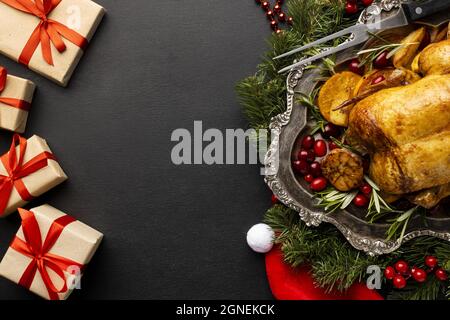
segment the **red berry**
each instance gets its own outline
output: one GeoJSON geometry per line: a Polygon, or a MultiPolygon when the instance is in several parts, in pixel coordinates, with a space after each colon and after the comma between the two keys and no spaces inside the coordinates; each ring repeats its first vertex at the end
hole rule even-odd
{"type": "Polygon", "coordinates": [[[379,54],[376,58],[373,63],[374,67],[378,69],[382,69],[387,67],[389,63],[387,56],[388,56],[388,51],[383,51],[383,52],[379,54]]]}
{"type": "Polygon", "coordinates": [[[441,281],[446,281],[448,278],[448,276],[445,270],[441,268],[438,268],[435,272],[435,276],[441,281]]]}
{"type": "Polygon", "coordinates": [[[406,282],[405,278],[401,275],[395,275],[393,279],[393,284],[395,288],[401,289],[405,287],[406,286],[406,282]]]}
{"type": "Polygon", "coordinates": [[[365,207],[367,206],[369,202],[368,198],[364,195],[362,194],[358,194],[353,200],[353,202],[356,206],[361,207],[365,207]]]}
{"type": "Polygon", "coordinates": [[[387,266],[384,272],[384,275],[386,279],[391,280],[393,279],[396,273],[393,267],[391,266],[387,266]]]}
{"type": "Polygon", "coordinates": [[[315,140],[314,147],[314,152],[317,157],[321,157],[326,155],[327,151],[327,145],[325,141],[321,139],[320,139],[316,141],[315,140]]]}
{"type": "Polygon", "coordinates": [[[293,23],[293,18],[292,17],[288,17],[287,19],[287,23],[290,25],[294,24],[293,23]]]}
{"type": "Polygon", "coordinates": [[[268,10],[270,7],[270,3],[268,1],[264,1],[261,3],[261,7],[265,10],[268,10]]]}
{"type": "Polygon", "coordinates": [[[274,12],[272,10],[268,10],[266,13],[266,17],[270,20],[272,20],[274,16],[274,12]]]}
{"type": "Polygon", "coordinates": [[[306,161],[308,156],[308,152],[307,150],[303,150],[303,149],[299,151],[297,158],[298,160],[302,160],[306,161]]]}
{"type": "Polygon", "coordinates": [[[372,188],[368,183],[364,183],[360,188],[360,191],[366,195],[369,195],[371,193],[372,189],[372,188]]]}
{"type": "Polygon", "coordinates": [[[321,166],[319,162],[315,161],[310,165],[310,172],[314,177],[318,177],[322,176],[321,166]]]}
{"type": "Polygon", "coordinates": [[[407,263],[405,261],[401,260],[400,260],[395,263],[395,268],[397,271],[398,272],[403,273],[401,274],[407,273],[409,268],[407,263]]]}
{"type": "Polygon", "coordinates": [[[278,25],[277,21],[273,20],[272,21],[271,19],[270,24],[271,27],[274,31],[278,29],[278,25]]]}
{"type": "Polygon", "coordinates": [[[328,146],[329,150],[333,150],[339,148],[337,144],[336,146],[336,143],[332,141],[331,140],[328,144],[328,146]]]}
{"type": "Polygon", "coordinates": [[[430,268],[435,268],[437,266],[438,262],[437,258],[433,256],[426,256],[425,258],[425,262],[426,266],[428,266],[430,268]]]}
{"type": "Polygon", "coordinates": [[[286,14],[284,12],[280,12],[278,15],[278,19],[281,23],[282,22],[286,21],[286,14]]]}
{"type": "Polygon", "coordinates": [[[324,135],[326,138],[335,137],[335,138],[339,136],[340,132],[340,129],[335,125],[331,123],[329,123],[324,126],[324,132],[323,130],[324,135]]]}
{"type": "Polygon", "coordinates": [[[298,160],[302,160],[310,162],[313,162],[315,159],[315,155],[313,151],[314,150],[305,150],[303,149],[299,151],[298,156],[298,160]]]}
{"type": "Polygon", "coordinates": [[[373,0],[361,0],[362,4],[366,7],[370,6],[373,2],[373,0]]]}
{"type": "Polygon", "coordinates": [[[275,13],[279,13],[281,11],[281,7],[280,4],[276,3],[273,8],[273,10],[275,13]]]}
{"type": "Polygon", "coordinates": [[[358,12],[358,8],[356,4],[354,3],[347,2],[345,8],[346,13],[349,14],[354,14],[358,12]]]}
{"type": "Polygon", "coordinates": [[[412,272],[412,277],[418,282],[423,282],[425,281],[427,277],[427,272],[426,274],[425,270],[418,268],[414,268],[414,272],[412,272]]]}
{"type": "Polygon", "coordinates": [[[282,33],[282,29],[277,28],[274,32],[277,34],[281,34],[282,33]]]}
{"type": "Polygon", "coordinates": [[[273,194],[272,193],[271,200],[272,204],[277,204],[279,202],[277,197],[273,194]]]}
{"type": "Polygon", "coordinates": [[[349,63],[348,69],[352,72],[357,74],[362,75],[364,71],[362,67],[358,66],[360,65],[360,61],[357,59],[352,59],[349,63]]]}
{"type": "Polygon", "coordinates": [[[371,85],[374,85],[382,82],[385,81],[385,77],[381,75],[377,77],[371,81],[371,85]]]}
{"type": "Polygon", "coordinates": [[[293,162],[293,168],[296,172],[300,174],[305,175],[309,173],[310,167],[309,163],[305,161],[298,160],[293,162]]]}
{"type": "Polygon", "coordinates": [[[324,190],[327,186],[327,181],[324,177],[320,177],[315,179],[311,182],[310,186],[312,190],[318,192],[324,190]]]}
{"type": "Polygon", "coordinates": [[[315,140],[313,136],[309,135],[306,135],[302,140],[301,146],[305,149],[311,149],[313,147],[315,140]]]}
{"type": "Polygon", "coordinates": [[[314,180],[314,176],[311,174],[306,174],[304,178],[306,182],[310,183],[314,180]]]}

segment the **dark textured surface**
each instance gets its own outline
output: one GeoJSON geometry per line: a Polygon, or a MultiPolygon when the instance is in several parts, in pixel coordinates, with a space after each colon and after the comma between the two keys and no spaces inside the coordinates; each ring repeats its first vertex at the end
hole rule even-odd
{"type": "MultiPolygon", "coordinates": [[[[263,39],[269,34],[268,25],[262,13],[252,1],[229,2],[216,0],[170,0],[160,1],[138,0],[129,1],[97,0],[108,12],[68,87],[64,89],[1,56],[0,63],[8,68],[10,73],[33,80],[38,85],[25,136],[37,134],[47,139],[69,177],[68,181],[33,202],[29,207],[47,202],[105,233],[105,239],[83,278],[82,289],[74,294],[70,299],[141,299],[177,298],[184,299],[211,298],[250,299],[271,298],[265,275],[263,256],[250,251],[245,242],[245,233],[251,225],[260,221],[270,203],[268,191],[256,166],[176,166],[171,163],[170,152],[174,144],[170,142],[171,131],[176,128],[192,129],[194,120],[202,120],[205,128],[238,128],[246,126],[234,93],[234,85],[237,80],[253,72],[266,45],[263,39]]],[[[19,225],[19,219],[14,215],[0,222],[0,255],[4,253],[19,225]]],[[[0,299],[34,298],[32,294],[5,279],[0,279],[0,299]]],[[[2,132],[0,146],[3,154],[10,143],[11,134],[2,132]]]]}

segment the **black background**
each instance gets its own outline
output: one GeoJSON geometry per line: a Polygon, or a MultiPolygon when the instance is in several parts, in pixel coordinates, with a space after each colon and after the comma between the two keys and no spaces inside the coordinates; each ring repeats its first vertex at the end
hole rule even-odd
{"type": "MultiPolygon", "coordinates": [[[[11,74],[31,79],[38,86],[27,126],[26,137],[36,134],[45,138],[69,177],[68,181],[32,202],[28,207],[33,207],[46,202],[72,215],[105,234],[104,242],[92,261],[82,281],[82,289],[74,293],[70,299],[257,299],[272,298],[265,275],[264,257],[251,251],[246,244],[245,235],[249,227],[261,221],[264,211],[270,206],[270,194],[260,175],[258,166],[245,165],[213,166],[202,165],[176,166],[171,163],[170,152],[175,143],[170,142],[171,132],[178,127],[193,130],[193,120],[203,120],[203,128],[246,128],[247,124],[241,112],[234,90],[235,81],[253,73],[266,47],[265,39],[270,33],[268,22],[254,1],[182,0],[151,1],[147,0],[97,0],[108,12],[67,88],[62,88],[6,58],[0,56],[0,64],[6,66],[11,74]]],[[[20,223],[15,213],[0,222],[0,255],[4,254],[20,223]]],[[[33,294],[5,279],[0,279],[0,299],[33,299],[33,294]]],[[[11,133],[2,132],[0,146],[3,154],[11,142],[11,133]]]]}

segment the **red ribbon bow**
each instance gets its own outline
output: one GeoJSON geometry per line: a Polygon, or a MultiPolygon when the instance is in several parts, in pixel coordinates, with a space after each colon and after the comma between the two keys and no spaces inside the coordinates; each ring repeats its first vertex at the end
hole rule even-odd
{"type": "Polygon", "coordinates": [[[53,221],[48,232],[43,244],[42,245],[40,228],[33,212],[18,208],[22,221],[22,228],[25,239],[25,241],[16,236],[10,245],[10,247],[22,254],[32,259],[19,280],[19,284],[29,289],[35,277],[36,271],[39,271],[48,293],[51,300],[59,300],[58,293],[66,292],[68,289],[64,272],[70,266],[75,266],[82,269],[83,265],[69,259],[50,253],[49,252],[58,239],[65,227],[76,220],[69,215],[65,215],[53,221]],[[50,277],[46,268],[53,270],[59,277],[63,279],[64,283],[61,289],[57,289],[50,277]]]}
{"type": "Polygon", "coordinates": [[[34,157],[24,164],[23,160],[27,144],[27,140],[19,135],[18,134],[14,134],[12,143],[9,152],[3,155],[0,159],[8,174],[9,175],[0,175],[0,216],[4,213],[12,191],[14,187],[24,201],[30,201],[34,198],[29,192],[21,179],[47,166],[49,159],[56,160],[52,153],[47,152],[43,152],[34,157]],[[19,144],[19,157],[16,153],[16,145],[19,144]]]}
{"type": "MultiPolygon", "coordinates": [[[[28,102],[20,99],[10,98],[0,97],[0,103],[1,103],[20,109],[27,111],[29,111],[31,104],[28,102]]],[[[7,77],[7,71],[4,67],[0,66],[0,93],[3,91],[6,85],[7,77]]]]}
{"type": "Polygon", "coordinates": [[[51,49],[51,42],[60,53],[64,52],[66,48],[63,37],[84,50],[88,42],[86,38],[59,22],[48,18],[48,16],[59,4],[63,0],[0,0],[2,2],[16,9],[39,18],[40,22],[33,32],[25,46],[20,56],[18,61],[27,66],[40,43],[41,45],[42,54],[44,59],[49,65],[53,65],[53,61],[51,49]]]}

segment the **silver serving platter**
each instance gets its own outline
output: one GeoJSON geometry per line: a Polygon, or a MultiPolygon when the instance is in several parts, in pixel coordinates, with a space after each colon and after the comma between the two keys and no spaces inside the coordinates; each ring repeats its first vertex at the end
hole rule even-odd
{"type": "MultiPolygon", "coordinates": [[[[290,72],[287,78],[287,110],[273,118],[270,125],[272,136],[272,141],[265,159],[265,181],[279,200],[287,206],[299,212],[300,218],[309,226],[317,226],[324,222],[330,223],[339,229],[352,246],[371,255],[377,255],[386,254],[394,251],[400,247],[402,243],[419,236],[431,236],[450,241],[450,217],[445,215],[438,217],[423,217],[419,215],[411,217],[403,239],[385,241],[389,224],[383,223],[368,223],[364,218],[366,211],[350,206],[344,210],[338,210],[332,213],[327,213],[321,208],[317,207],[317,201],[309,190],[308,185],[293,172],[291,163],[297,147],[299,138],[305,134],[308,129],[307,110],[304,106],[297,104],[295,99],[299,93],[309,95],[317,85],[320,71],[316,69],[307,69],[303,66],[290,72]]],[[[385,14],[390,14],[400,6],[400,0],[375,1],[375,7],[367,9],[361,14],[360,23],[366,23],[370,18],[372,13],[378,10],[385,14]]],[[[338,65],[354,57],[358,47],[337,54],[336,63],[338,65]]],[[[405,27],[394,31],[408,33],[412,27],[405,27]]],[[[363,47],[371,46],[367,42],[363,47]]]]}

